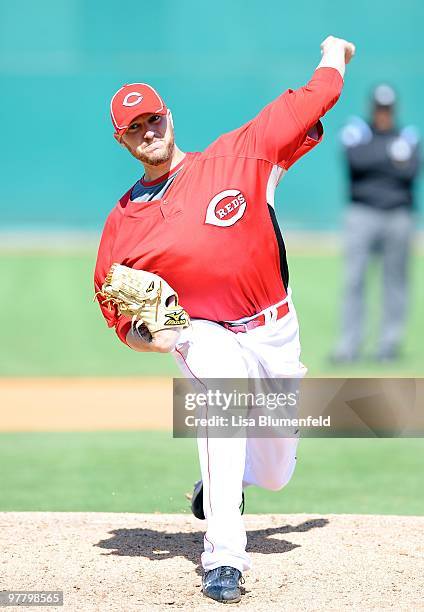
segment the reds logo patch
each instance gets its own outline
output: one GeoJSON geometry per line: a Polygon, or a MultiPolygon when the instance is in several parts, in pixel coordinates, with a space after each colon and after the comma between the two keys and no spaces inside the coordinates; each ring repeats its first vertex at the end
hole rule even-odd
{"type": "Polygon", "coordinates": [[[239,189],[228,189],[219,193],[212,198],[208,205],[206,214],[205,223],[223,227],[227,227],[235,224],[243,215],[246,209],[247,205],[246,199],[239,189]]]}
{"type": "Polygon", "coordinates": [[[124,99],[122,103],[124,106],[131,107],[136,105],[142,101],[143,99],[143,95],[136,91],[127,94],[124,99]],[[136,98],[132,100],[129,99],[132,98],[136,98]]]}

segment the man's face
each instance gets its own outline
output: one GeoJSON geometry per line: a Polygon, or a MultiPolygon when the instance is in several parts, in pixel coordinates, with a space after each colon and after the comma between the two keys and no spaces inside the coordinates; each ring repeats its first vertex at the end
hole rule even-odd
{"type": "Polygon", "coordinates": [[[388,131],[392,129],[394,124],[393,109],[390,107],[375,107],[373,114],[373,123],[377,130],[382,131],[388,131]]]}
{"type": "Polygon", "coordinates": [[[168,115],[159,115],[147,113],[140,115],[133,120],[122,137],[122,141],[124,145],[134,157],[144,164],[155,166],[161,165],[169,160],[172,156],[174,145],[174,132],[170,115],[168,110],[168,115]]]}

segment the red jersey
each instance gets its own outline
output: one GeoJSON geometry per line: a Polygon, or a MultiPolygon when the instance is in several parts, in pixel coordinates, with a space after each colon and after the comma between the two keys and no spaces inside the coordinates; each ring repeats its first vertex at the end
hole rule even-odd
{"type": "MultiPolygon", "coordinates": [[[[322,139],[323,129],[319,120],[335,103],[340,95],[344,80],[334,68],[318,68],[307,85],[297,90],[288,90],[268,105],[252,120],[238,129],[221,136],[202,152],[186,154],[183,167],[161,199],[145,202],[133,202],[130,198],[132,188],[120,199],[106,221],[100,244],[95,272],[95,290],[99,291],[111,264],[115,262],[137,269],[142,269],[160,275],[178,292],[180,302],[192,318],[200,318],[218,322],[235,320],[253,315],[278,302],[286,297],[285,256],[273,209],[275,189],[283,173],[322,139]]],[[[130,325],[129,320],[103,304],[99,298],[102,311],[110,327],[115,326],[119,337],[124,341],[130,325]]]]}

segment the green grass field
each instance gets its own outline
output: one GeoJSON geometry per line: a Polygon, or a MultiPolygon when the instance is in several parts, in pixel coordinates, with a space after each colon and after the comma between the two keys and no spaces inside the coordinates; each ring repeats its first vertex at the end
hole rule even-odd
{"type": "MultiPolygon", "coordinates": [[[[85,376],[170,375],[177,374],[177,370],[170,356],[135,353],[120,343],[112,330],[108,330],[100,314],[97,304],[93,303],[92,272],[95,254],[7,254],[1,256],[3,295],[1,306],[3,325],[3,341],[0,346],[0,376],[85,376]]],[[[291,255],[289,260],[293,295],[300,322],[302,346],[302,359],[312,375],[360,376],[377,375],[422,376],[424,372],[423,313],[424,307],[424,257],[415,256],[411,271],[412,298],[410,319],[402,360],[390,365],[378,365],[368,358],[352,366],[333,367],[329,364],[328,358],[338,331],[340,296],[343,272],[340,257],[328,254],[291,255]]],[[[372,270],[369,278],[371,313],[368,325],[366,353],[371,354],[377,333],[377,300],[379,281],[376,270],[372,270]]]]}
{"type": "MultiPolygon", "coordinates": [[[[0,511],[82,511],[145,512],[189,512],[188,503],[184,496],[198,477],[197,452],[194,440],[170,439],[170,434],[162,432],[97,432],[93,433],[18,433],[0,434],[0,481],[2,485],[0,511]]],[[[386,439],[332,440],[305,439],[300,441],[297,470],[290,484],[280,492],[270,492],[254,487],[248,488],[246,511],[250,513],[371,513],[420,515],[424,507],[424,492],[422,481],[424,440],[390,440],[386,439]]]]}
{"type": "MultiPolygon", "coordinates": [[[[0,434],[0,510],[44,510],[160,512],[185,512],[188,508],[184,495],[198,477],[198,463],[194,440],[170,440],[170,434],[155,432],[99,432],[95,433],[18,433],[0,434]]],[[[105,325],[93,298],[92,279],[94,254],[10,254],[1,254],[3,293],[2,305],[3,341],[0,345],[0,376],[133,376],[178,374],[170,356],[138,354],[126,348],[105,325]]],[[[298,465],[293,481],[281,492],[273,493],[254,488],[248,490],[248,512],[288,512],[422,514],[424,499],[422,484],[424,440],[362,439],[358,440],[306,439],[301,441],[298,465]]],[[[412,295],[411,312],[402,360],[391,365],[381,366],[366,358],[355,366],[331,367],[327,358],[337,333],[342,275],[341,258],[328,254],[299,254],[290,257],[291,286],[301,326],[302,358],[312,376],[424,376],[423,318],[424,294],[424,257],[415,256],[412,267],[412,295]]],[[[370,316],[366,353],[370,354],[376,334],[378,283],[375,269],[370,274],[370,316]]]]}

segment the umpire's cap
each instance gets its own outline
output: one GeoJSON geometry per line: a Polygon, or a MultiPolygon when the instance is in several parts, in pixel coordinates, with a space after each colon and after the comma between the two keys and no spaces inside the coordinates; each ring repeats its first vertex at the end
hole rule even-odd
{"type": "Polygon", "coordinates": [[[375,87],[372,93],[372,101],[375,107],[381,108],[385,108],[390,109],[395,105],[396,101],[396,93],[394,89],[388,84],[382,83],[375,87]]]}

